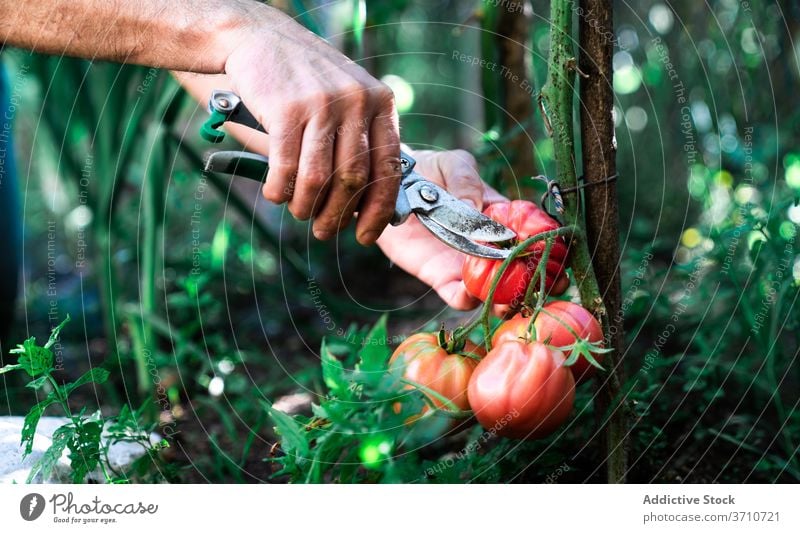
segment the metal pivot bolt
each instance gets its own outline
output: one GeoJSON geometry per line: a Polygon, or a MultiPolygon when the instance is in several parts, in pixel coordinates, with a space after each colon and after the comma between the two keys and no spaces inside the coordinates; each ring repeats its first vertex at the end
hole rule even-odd
{"type": "Polygon", "coordinates": [[[210,102],[211,110],[216,110],[224,113],[227,112],[232,112],[242,103],[239,97],[233,93],[226,91],[215,90],[212,94],[210,102]]]}
{"type": "Polygon", "coordinates": [[[420,187],[419,193],[422,199],[428,202],[432,203],[437,201],[439,196],[437,192],[433,189],[427,186],[420,187]]]}

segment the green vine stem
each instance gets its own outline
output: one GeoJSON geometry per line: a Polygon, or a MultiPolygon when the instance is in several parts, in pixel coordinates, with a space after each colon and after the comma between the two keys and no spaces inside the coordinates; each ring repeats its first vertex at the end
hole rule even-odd
{"type": "MultiPolygon", "coordinates": [[[[551,0],[551,30],[547,80],[540,95],[539,104],[545,125],[554,141],[554,152],[557,169],[556,180],[562,188],[577,187],[577,181],[574,148],[573,101],[575,92],[574,79],[578,64],[573,52],[572,19],[576,7],[574,0],[551,0]]],[[[608,316],[592,265],[592,259],[586,239],[572,242],[570,253],[570,261],[582,304],[602,322],[604,331],[608,331],[608,316]]],[[[606,427],[607,451],[607,467],[610,483],[624,482],[626,456],[624,444],[625,433],[617,430],[622,425],[610,422],[606,427]]],[[[580,193],[564,196],[564,218],[566,223],[579,228],[581,235],[586,235],[586,225],[579,203],[580,193]]],[[[616,368],[612,366],[610,379],[616,379],[616,368]]]]}
{"type": "Polygon", "coordinates": [[[423,400],[432,408],[432,412],[440,412],[452,418],[470,418],[474,413],[470,410],[462,410],[455,405],[452,401],[438,392],[422,384],[405,378],[401,378],[400,382],[413,388],[423,393],[423,400]],[[443,404],[444,408],[438,407],[431,397],[439,401],[443,404]]]}
{"type": "MultiPolygon", "coordinates": [[[[479,315],[475,320],[454,333],[458,340],[466,339],[471,332],[479,325],[483,325],[485,347],[487,351],[492,350],[491,338],[490,317],[494,296],[501,279],[511,263],[525,253],[530,246],[539,241],[544,240],[550,241],[558,237],[570,237],[574,240],[578,240],[577,228],[573,226],[564,226],[557,229],[535,235],[523,241],[513,248],[510,254],[503,262],[495,275],[486,298],[479,315]]],[[[541,259],[539,265],[543,265],[541,259]]]]}
{"type": "MultiPolygon", "coordinates": [[[[554,153],[557,169],[556,180],[563,189],[577,186],[577,180],[574,153],[573,103],[576,62],[572,52],[572,17],[574,4],[573,0],[551,0],[551,33],[547,80],[540,96],[540,105],[548,130],[554,138],[554,153]]],[[[574,241],[570,250],[571,266],[583,305],[598,317],[603,317],[605,313],[602,299],[592,267],[591,256],[584,239],[574,241]]],[[[581,214],[578,194],[564,195],[564,217],[566,224],[579,228],[581,234],[585,234],[585,222],[581,214]]]]}
{"type": "MultiPolygon", "coordinates": [[[[553,239],[548,239],[545,244],[545,248],[540,259],[533,277],[526,291],[523,301],[523,305],[537,310],[542,307],[546,296],[546,275],[547,277],[546,267],[553,243],[553,239]],[[535,306],[531,305],[534,294],[537,294],[537,301],[535,306]],[[539,289],[537,293],[536,289],[537,284],[539,289]]],[[[535,317],[537,311],[533,312],[535,317]]]]}

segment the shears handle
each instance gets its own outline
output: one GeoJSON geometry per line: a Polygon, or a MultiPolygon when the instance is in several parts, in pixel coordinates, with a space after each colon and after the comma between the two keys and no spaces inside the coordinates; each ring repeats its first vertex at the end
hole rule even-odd
{"type": "MultiPolygon", "coordinates": [[[[419,221],[434,235],[450,247],[471,255],[494,259],[504,259],[510,251],[488,246],[474,241],[497,242],[512,239],[515,233],[453,197],[440,187],[426,180],[414,171],[415,160],[401,150],[400,159],[402,178],[391,223],[396,226],[405,222],[413,212],[419,221]]],[[[218,129],[226,122],[234,122],[267,133],[263,127],[242,102],[238,95],[229,91],[215,90],[209,102],[210,116],[203,125],[200,132],[203,138],[214,143],[221,142],[226,134],[218,129]]],[[[245,151],[218,151],[207,157],[204,170],[245,177],[260,182],[266,181],[269,168],[269,159],[262,155],[245,151]]]]}
{"type": "MultiPolygon", "coordinates": [[[[215,90],[209,101],[210,116],[201,127],[200,136],[211,143],[219,143],[224,139],[225,133],[219,129],[225,122],[233,122],[266,133],[264,128],[242,102],[239,96],[229,91],[215,90]]],[[[246,151],[218,151],[210,154],[205,163],[205,170],[239,176],[261,182],[266,181],[269,168],[269,157],[246,151]]],[[[403,179],[400,192],[398,196],[391,224],[399,225],[405,222],[413,211],[404,190],[416,180],[409,180],[416,162],[412,157],[401,151],[401,168],[403,179]]]]}

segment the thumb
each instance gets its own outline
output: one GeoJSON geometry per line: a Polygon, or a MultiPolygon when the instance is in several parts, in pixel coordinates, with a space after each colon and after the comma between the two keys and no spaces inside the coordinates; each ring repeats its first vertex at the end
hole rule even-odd
{"type": "Polygon", "coordinates": [[[508,202],[510,200],[501,194],[499,192],[489,185],[484,183],[483,200],[484,207],[496,203],[508,202]]]}
{"type": "Polygon", "coordinates": [[[480,211],[484,208],[484,189],[485,185],[479,176],[476,159],[469,153],[462,149],[439,153],[437,159],[438,165],[445,182],[445,188],[452,194],[461,200],[471,205],[480,211]]]}

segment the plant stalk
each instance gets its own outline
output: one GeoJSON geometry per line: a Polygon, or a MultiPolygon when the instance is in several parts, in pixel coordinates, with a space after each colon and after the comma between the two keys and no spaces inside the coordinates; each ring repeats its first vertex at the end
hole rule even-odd
{"type": "Polygon", "coordinates": [[[604,435],[607,464],[608,481],[614,483],[624,481],[627,469],[628,442],[628,413],[625,402],[618,402],[625,379],[622,358],[624,351],[624,336],[621,303],[622,298],[619,267],[620,261],[618,210],[616,182],[606,179],[616,173],[616,146],[614,140],[612,70],[613,40],[607,36],[613,35],[613,5],[611,0],[579,0],[583,13],[592,13],[595,21],[581,16],[579,31],[581,53],[579,63],[583,75],[580,84],[582,157],[585,183],[593,185],[585,190],[587,244],[591,252],[594,269],[606,309],[602,322],[607,347],[613,350],[606,355],[607,378],[598,382],[597,413],[606,413],[611,405],[620,405],[609,417],[604,435]]]}
{"type": "MultiPolygon", "coordinates": [[[[551,33],[547,80],[540,96],[540,106],[547,129],[554,140],[554,152],[557,169],[556,180],[563,189],[577,186],[573,116],[574,80],[578,68],[573,49],[572,18],[575,11],[575,0],[551,0],[551,33]]],[[[587,226],[580,204],[580,192],[564,196],[564,218],[566,224],[578,227],[583,238],[571,241],[570,262],[582,303],[607,329],[608,325],[608,315],[593,267],[592,257],[586,237],[587,226]]],[[[626,466],[624,444],[624,424],[619,424],[624,414],[620,412],[613,415],[606,429],[606,443],[604,447],[610,483],[624,482],[626,466]]],[[[611,373],[615,376],[614,358],[610,358],[611,373]]],[[[604,412],[599,404],[597,412],[604,412]]],[[[607,395],[609,387],[604,386],[607,395]]],[[[585,101],[583,104],[591,109],[585,101]]]]}

